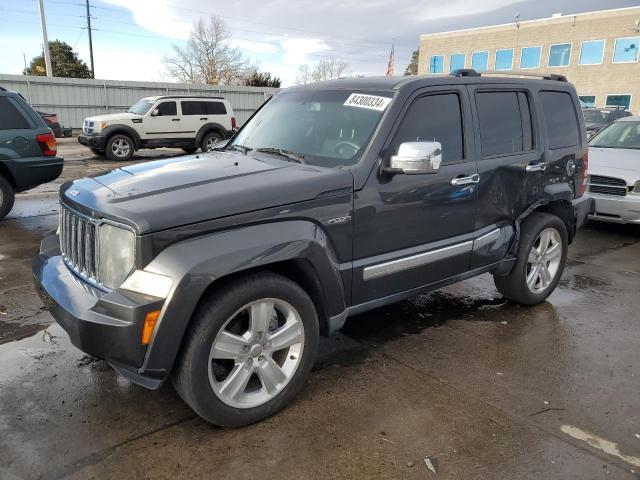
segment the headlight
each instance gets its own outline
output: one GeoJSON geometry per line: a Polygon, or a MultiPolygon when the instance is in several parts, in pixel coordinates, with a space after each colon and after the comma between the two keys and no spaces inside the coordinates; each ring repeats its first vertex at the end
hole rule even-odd
{"type": "Polygon", "coordinates": [[[94,129],[95,132],[97,133],[101,131],[107,127],[107,122],[105,121],[99,121],[101,122],[96,122],[94,129]]]}
{"type": "Polygon", "coordinates": [[[119,288],[155,297],[165,298],[168,296],[173,283],[171,278],[163,275],[143,270],[135,270],[124,282],[119,288]]]}
{"type": "Polygon", "coordinates": [[[127,277],[134,267],[135,244],[135,235],[129,230],[107,224],[102,224],[99,228],[99,239],[98,244],[99,252],[98,277],[103,285],[108,288],[113,289],[118,288],[127,277]]]}

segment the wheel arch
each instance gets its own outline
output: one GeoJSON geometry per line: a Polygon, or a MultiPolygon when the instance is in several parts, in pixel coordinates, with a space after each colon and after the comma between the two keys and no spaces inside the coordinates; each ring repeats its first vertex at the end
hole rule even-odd
{"type": "Polygon", "coordinates": [[[220,124],[214,122],[210,122],[203,125],[198,131],[196,135],[196,145],[200,145],[205,135],[210,132],[215,132],[220,134],[223,140],[227,138],[226,129],[220,124]]]}
{"type": "Polygon", "coordinates": [[[312,222],[301,220],[262,224],[207,235],[174,244],[159,254],[146,268],[152,271],[170,271],[174,281],[174,287],[168,299],[146,354],[141,370],[148,374],[168,375],[173,367],[185,334],[190,325],[194,311],[205,296],[211,294],[233,279],[260,271],[269,271],[282,275],[299,284],[308,294],[316,307],[321,335],[327,335],[331,332],[330,319],[341,314],[346,310],[343,284],[339,269],[326,235],[312,222]]]}
{"type": "Polygon", "coordinates": [[[15,180],[11,171],[3,162],[0,162],[0,176],[4,177],[14,189],[17,187],[15,180]]]}
{"type": "Polygon", "coordinates": [[[135,149],[141,148],[142,142],[140,136],[136,130],[129,126],[122,124],[118,124],[114,125],[111,125],[105,128],[100,134],[105,137],[104,146],[103,148],[106,148],[106,145],[109,140],[109,138],[116,134],[125,134],[132,138],[134,145],[135,149]]]}

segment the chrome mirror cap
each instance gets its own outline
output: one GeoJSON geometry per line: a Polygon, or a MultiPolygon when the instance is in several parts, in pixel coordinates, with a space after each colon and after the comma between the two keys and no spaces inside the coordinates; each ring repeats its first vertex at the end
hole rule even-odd
{"type": "Polygon", "coordinates": [[[421,174],[434,173],[439,171],[442,159],[442,148],[440,142],[404,142],[399,146],[397,155],[391,157],[390,167],[395,170],[399,170],[406,174],[421,174]]]}

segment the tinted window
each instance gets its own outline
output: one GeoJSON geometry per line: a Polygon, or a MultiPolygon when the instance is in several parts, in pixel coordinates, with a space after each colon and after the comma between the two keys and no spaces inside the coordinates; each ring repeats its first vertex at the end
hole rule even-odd
{"type": "Polygon", "coordinates": [[[540,65],[541,47],[537,46],[532,47],[526,47],[522,48],[521,53],[520,68],[538,68],[540,65]]]}
{"type": "Polygon", "coordinates": [[[550,47],[548,66],[552,67],[555,66],[569,66],[570,60],[572,45],[570,44],[555,44],[550,47]]]}
{"type": "Polygon", "coordinates": [[[177,115],[177,111],[176,102],[164,102],[159,104],[156,108],[159,111],[158,116],[173,116],[177,115]]]}
{"type": "Polygon", "coordinates": [[[222,102],[200,101],[182,101],[181,103],[183,115],[223,115],[227,113],[224,105],[222,102]]]}
{"type": "Polygon", "coordinates": [[[459,54],[454,54],[450,55],[450,67],[449,72],[459,69],[464,69],[465,61],[465,55],[466,54],[463,53],[459,54]]]}
{"type": "Polygon", "coordinates": [[[495,57],[495,70],[511,70],[513,65],[513,59],[514,49],[505,49],[503,50],[497,50],[495,57]]]}
{"type": "Polygon", "coordinates": [[[594,65],[601,64],[603,60],[604,50],[605,44],[605,40],[596,40],[594,41],[588,41],[582,42],[579,61],[580,65],[594,65]]]}
{"type": "Polygon", "coordinates": [[[425,96],[418,99],[413,103],[405,115],[394,139],[391,149],[392,154],[396,153],[400,144],[404,142],[429,141],[436,141],[441,143],[443,152],[442,156],[443,162],[454,162],[462,160],[464,156],[461,109],[459,97],[456,93],[425,96]]]}
{"type": "Polygon", "coordinates": [[[554,149],[579,145],[579,128],[574,106],[571,96],[567,93],[546,91],[540,93],[540,97],[546,122],[547,134],[549,141],[549,148],[554,149]]]}
{"type": "Polygon", "coordinates": [[[595,107],[596,105],[596,97],[591,95],[582,95],[584,96],[579,96],[579,98],[582,103],[582,107],[595,107]]]}
{"type": "Polygon", "coordinates": [[[631,103],[631,95],[607,95],[606,100],[606,106],[622,106],[629,110],[631,103]]]}
{"type": "Polygon", "coordinates": [[[476,100],[480,125],[480,129],[482,156],[487,157],[498,155],[511,154],[531,150],[533,146],[533,138],[528,100],[526,94],[517,92],[481,92],[476,95],[476,100]]]}
{"type": "Polygon", "coordinates": [[[472,55],[472,63],[471,68],[477,71],[487,70],[488,66],[488,59],[489,55],[487,51],[483,52],[474,52],[472,55]]]}
{"type": "Polygon", "coordinates": [[[616,63],[638,62],[640,37],[632,37],[630,38],[619,38],[615,41],[613,62],[616,63]]]}
{"type": "Polygon", "coordinates": [[[8,97],[0,97],[0,130],[19,129],[27,129],[31,128],[28,122],[22,114],[8,97]]]}
{"type": "Polygon", "coordinates": [[[429,73],[440,74],[438,73],[443,73],[444,69],[443,70],[444,60],[444,56],[440,55],[433,55],[430,60],[429,73]]]}

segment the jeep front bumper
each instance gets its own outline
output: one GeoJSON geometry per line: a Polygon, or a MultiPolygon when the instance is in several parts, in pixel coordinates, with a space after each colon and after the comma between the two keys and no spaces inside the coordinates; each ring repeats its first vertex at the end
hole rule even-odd
{"type": "Polygon", "coordinates": [[[64,264],[60,251],[58,235],[45,238],[42,242],[39,254],[32,261],[32,270],[37,291],[54,318],[68,334],[72,343],[81,350],[91,355],[105,359],[120,373],[135,383],[153,389],[159,388],[165,376],[140,370],[148,346],[141,344],[142,330],[146,313],[163,308],[164,299],[127,291],[116,290],[108,293],[93,287],[80,279],[64,264]]]}
{"type": "Polygon", "coordinates": [[[106,143],[106,137],[99,135],[90,135],[82,134],[78,136],[78,141],[79,143],[88,147],[100,150],[104,150],[106,143]]]}

